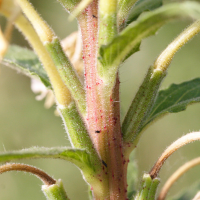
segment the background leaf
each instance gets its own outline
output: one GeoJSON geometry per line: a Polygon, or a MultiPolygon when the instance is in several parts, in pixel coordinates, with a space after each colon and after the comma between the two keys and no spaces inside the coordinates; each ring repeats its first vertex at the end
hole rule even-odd
{"type": "Polygon", "coordinates": [[[151,112],[146,121],[145,124],[146,125],[157,118],[164,115],[163,114],[180,112],[186,109],[189,104],[200,102],[200,78],[196,78],[196,79],[181,83],[182,84],[172,84],[169,88],[165,90],[161,90],[158,94],[157,100],[156,101],[153,107],[151,112]]]}
{"type": "Polygon", "coordinates": [[[51,84],[47,75],[41,63],[36,55],[33,51],[26,49],[28,48],[23,48],[15,45],[11,45],[9,48],[7,53],[2,62],[4,65],[12,68],[17,70],[30,77],[39,78],[44,85],[49,88],[51,88],[51,84]]]}
{"type": "Polygon", "coordinates": [[[138,0],[135,4],[130,13],[127,21],[127,25],[129,24],[138,18],[140,14],[144,12],[144,11],[148,11],[153,10],[157,8],[162,6],[163,5],[162,1],[164,0],[138,0]]]}

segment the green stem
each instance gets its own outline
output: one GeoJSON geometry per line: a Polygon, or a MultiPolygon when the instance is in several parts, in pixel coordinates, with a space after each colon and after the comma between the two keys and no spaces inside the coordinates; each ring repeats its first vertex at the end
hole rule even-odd
{"type": "MultiPolygon", "coordinates": [[[[104,0],[100,0],[99,5],[99,31],[98,46],[101,47],[101,45],[105,45],[109,44],[112,40],[117,34],[118,33],[117,26],[117,0],[108,0],[110,1],[104,0]]],[[[109,70],[109,67],[99,62],[98,63],[98,71],[99,75],[103,80],[105,85],[111,85],[111,87],[109,89],[110,93],[111,92],[114,86],[116,79],[117,73],[114,74],[112,80],[111,77],[107,76],[107,70],[109,70]]],[[[110,51],[111,55],[112,53],[112,48],[110,51]]]]}
{"type": "Polygon", "coordinates": [[[162,188],[158,197],[157,200],[164,200],[166,197],[169,190],[176,181],[183,175],[185,175],[186,172],[192,168],[198,165],[200,165],[200,157],[196,158],[186,163],[176,170],[170,177],[166,182],[162,188]]]}
{"type": "Polygon", "coordinates": [[[135,148],[138,142],[141,135],[141,131],[155,101],[157,92],[162,81],[166,74],[166,72],[170,64],[173,57],[178,50],[187,42],[197,34],[200,30],[200,20],[197,20],[177,37],[161,54],[157,59],[152,67],[150,67],[149,71],[137,93],[127,113],[122,126],[123,138],[126,143],[127,147],[127,153],[129,154],[133,148],[135,148]]]}
{"type": "Polygon", "coordinates": [[[57,68],[62,79],[65,84],[69,89],[72,95],[72,96],[76,103],[80,112],[84,115],[85,115],[86,111],[85,92],[85,91],[82,84],[78,78],[77,73],[73,69],[71,66],[70,62],[63,51],[59,41],[57,38],[55,38],[51,41],[53,42],[46,42],[44,46],[45,46],[47,50],[50,54],[57,68]]]}
{"type": "Polygon", "coordinates": [[[39,169],[32,166],[20,163],[8,163],[4,165],[1,165],[0,168],[0,174],[10,171],[17,171],[28,172],[33,174],[41,180],[45,185],[50,186],[50,185],[55,184],[56,181],[51,177],[43,171],[39,169]]]}
{"type": "Polygon", "coordinates": [[[123,30],[124,26],[125,27],[127,20],[127,19],[129,15],[130,11],[137,0],[119,0],[118,6],[119,8],[118,13],[117,17],[118,15],[118,26],[119,31],[123,30]]]}
{"type": "Polygon", "coordinates": [[[67,196],[67,195],[63,186],[63,184],[61,180],[60,179],[54,184],[49,186],[45,185],[42,186],[42,190],[45,195],[47,199],[48,200],[70,200],[67,196]]]}
{"type": "Polygon", "coordinates": [[[32,47],[37,54],[45,69],[48,75],[54,90],[54,92],[58,105],[64,106],[68,105],[71,101],[71,96],[69,91],[61,79],[61,78],[55,66],[53,61],[49,55],[47,51],[40,40],[40,39],[32,26],[25,16],[22,14],[16,19],[15,23],[16,27],[21,31],[32,47]]]}
{"type": "Polygon", "coordinates": [[[157,92],[161,83],[161,82],[166,75],[165,71],[158,70],[153,67],[150,67],[148,72],[134,99],[127,113],[123,123],[122,126],[123,137],[125,142],[127,146],[127,152],[128,154],[133,150],[131,149],[135,148],[138,142],[141,135],[140,133],[140,129],[144,121],[150,112],[154,102],[155,101],[157,92]]]}
{"type": "Polygon", "coordinates": [[[76,107],[75,103],[70,103],[72,104],[67,107],[62,109],[61,107],[60,110],[64,121],[66,125],[66,130],[68,134],[71,141],[71,143],[75,148],[84,149],[90,154],[91,158],[92,165],[96,168],[100,168],[98,167],[101,166],[101,162],[97,153],[92,142],[87,130],[86,131],[85,125],[82,120],[76,108],[76,107]]]}
{"type": "Polygon", "coordinates": [[[108,44],[113,38],[117,33],[117,0],[108,0],[110,1],[104,0],[100,0],[99,3],[99,44],[98,44],[99,46],[108,44]]]}
{"type": "Polygon", "coordinates": [[[144,174],[143,177],[142,181],[141,188],[138,193],[135,199],[136,200],[154,200],[155,198],[156,191],[159,183],[160,182],[159,179],[156,178],[154,179],[153,180],[149,174],[144,174]]]}
{"type": "Polygon", "coordinates": [[[155,68],[163,70],[167,70],[167,69],[171,62],[176,52],[184,45],[189,41],[196,35],[200,32],[200,20],[198,20],[196,21],[182,32],[173,42],[169,44],[167,48],[162,52],[155,62],[154,67],[155,65],[155,68]]]}
{"type": "Polygon", "coordinates": [[[69,60],[64,53],[58,40],[55,34],[52,30],[47,24],[40,16],[35,10],[31,4],[26,0],[17,0],[22,10],[26,15],[32,24],[35,30],[43,43],[47,48],[51,56],[62,79],[67,86],[71,93],[82,115],[84,115],[86,111],[85,102],[85,92],[83,88],[83,86],[78,77],[69,60]]]}

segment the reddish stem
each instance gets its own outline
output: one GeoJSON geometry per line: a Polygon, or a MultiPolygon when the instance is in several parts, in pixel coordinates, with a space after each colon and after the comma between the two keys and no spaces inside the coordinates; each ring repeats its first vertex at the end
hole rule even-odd
{"type": "Polygon", "coordinates": [[[120,114],[119,91],[119,80],[117,77],[116,85],[112,92],[108,94],[108,96],[105,95],[106,87],[103,81],[98,77],[97,68],[98,34],[98,0],[94,0],[79,17],[79,24],[81,29],[83,45],[83,57],[85,68],[86,93],[87,99],[87,113],[86,122],[90,136],[99,155],[102,161],[102,171],[99,175],[99,180],[105,188],[105,194],[101,197],[95,196],[95,199],[120,200],[125,200],[127,195],[126,171],[127,167],[127,161],[123,155],[123,147],[121,130],[120,123],[120,114]]]}

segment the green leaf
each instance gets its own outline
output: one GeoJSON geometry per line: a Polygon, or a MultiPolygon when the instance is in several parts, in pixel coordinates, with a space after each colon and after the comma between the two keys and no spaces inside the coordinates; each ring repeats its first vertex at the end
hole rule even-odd
{"type": "Polygon", "coordinates": [[[180,112],[186,109],[188,105],[192,104],[193,103],[200,102],[200,78],[196,78],[196,79],[181,83],[182,84],[172,84],[169,88],[165,90],[161,90],[158,94],[157,100],[156,100],[151,112],[145,123],[145,125],[146,125],[157,118],[164,115],[163,114],[180,112]]]}
{"type": "Polygon", "coordinates": [[[90,160],[90,156],[85,150],[77,149],[72,149],[64,147],[53,148],[37,147],[32,147],[32,148],[20,150],[18,151],[13,151],[0,153],[0,162],[7,162],[15,160],[23,159],[42,158],[58,158],[69,161],[76,165],[82,170],[91,171],[93,170],[93,166],[91,164],[90,160]]]}
{"type": "Polygon", "coordinates": [[[145,13],[138,18],[138,20],[132,23],[121,32],[118,36],[114,38],[110,44],[101,46],[100,51],[100,55],[99,59],[102,64],[107,67],[110,73],[108,75],[109,77],[116,73],[118,69],[119,64],[126,58],[132,54],[138,51],[141,41],[145,38],[156,33],[157,30],[165,24],[173,20],[178,19],[189,17],[194,18],[200,18],[200,4],[195,2],[185,2],[183,3],[173,3],[165,5],[155,10],[145,13]]]}
{"type": "Polygon", "coordinates": [[[162,6],[163,5],[162,1],[164,0],[138,0],[135,4],[133,8],[134,9],[132,9],[127,21],[128,24],[127,25],[136,20],[139,16],[139,15],[145,11],[148,11],[153,10],[162,6]]]}
{"type": "Polygon", "coordinates": [[[47,75],[41,63],[38,58],[34,52],[25,48],[20,47],[15,45],[11,45],[9,48],[7,53],[2,62],[4,65],[12,68],[17,70],[30,77],[35,77],[39,78],[44,85],[49,88],[51,88],[51,84],[47,75]]]}

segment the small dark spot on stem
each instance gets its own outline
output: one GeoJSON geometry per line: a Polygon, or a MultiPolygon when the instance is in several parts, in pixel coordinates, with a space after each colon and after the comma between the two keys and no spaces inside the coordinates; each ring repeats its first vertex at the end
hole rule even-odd
{"type": "Polygon", "coordinates": [[[102,163],[106,168],[107,166],[107,165],[102,159],[102,163]]]}
{"type": "Polygon", "coordinates": [[[94,14],[93,16],[92,14],[93,18],[97,18],[94,14]]]}
{"type": "Polygon", "coordinates": [[[102,131],[98,130],[95,130],[95,133],[100,133],[102,131]]]}

